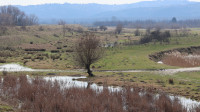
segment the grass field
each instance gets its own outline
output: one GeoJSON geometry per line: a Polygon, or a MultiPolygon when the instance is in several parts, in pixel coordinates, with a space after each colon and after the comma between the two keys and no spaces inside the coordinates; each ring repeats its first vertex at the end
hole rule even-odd
{"type": "MultiPolygon", "coordinates": [[[[72,60],[73,54],[73,44],[77,38],[81,37],[82,33],[77,31],[78,25],[70,26],[74,30],[67,32],[63,37],[62,26],[54,25],[56,26],[50,25],[45,25],[43,26],[37,26],[27,27],[26,30],[23,30],[19,27],[15,27],[9,28],[6,35],[0,36],[0,40],[1,46],[12,47],[16,48],[16,51],[12,51],[4,50],[0,51],[1,55],[5,53],[5,56],[1,56],[0,61],[5,59],[7,63],[15,62],[16,63],[20,63],[24,65],[32,68],[51,69],[74,69],[78,68],[72,60]],[[47,50],[44,52],[33,52],[33,53],[22,50],[28,48],[32,48],[39,49],[43,48],[47,50]],[[52,50],[56,50],[59,52],[54,53],[50,52],[52,50]],[[6,56],[10,54],[12,56],[6,56]]],[[[113,28],[109,28],[109,30],[104,32],[102,31],[95,32],[98,37],[100,37],[104,44],[117,42],[119,44],[113,48],[106,48],[106,53],[104,58],[97,63],[93,64],[93,69],[110,70],[117,70],[140,69],[155,69],[178,68],[175,67],[159,64],[149,59],[148,55],[157,52],[177,48],[193,46],[199,46],[200,37],[197,35],[200,33],[200,29],[191,29],[189,36],[185,37],[172,37],[170,40],[172,41],[168,44],[153,43],[142,45],[135,45],[123,46],[122,44],[131,40],[136,40],[140,39],[140,36],[134,36],[133,32],[136,29],[125,29],[122,34],[116,35],[112,33],[113,28]]],[[[140,30],[144,33],[145,30],[140,30]]],[[[86,31],[88,29],[82,28],[86,31]]]]}

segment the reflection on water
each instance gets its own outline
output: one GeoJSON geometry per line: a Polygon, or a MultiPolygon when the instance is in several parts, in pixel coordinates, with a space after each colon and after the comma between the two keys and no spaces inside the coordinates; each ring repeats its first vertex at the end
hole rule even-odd
{"type": "Polygon", "coordinates": [[[11,72],[24,71],[34,71],[34,70],[30,68],[24,67],[18,64],[4,64],[6,65],[1,65],[0,67],[0,71],[7,71],[11,72]]]}
{"type": "MultiPolygon", "coordinates": [[[[76,79],[80,79],[87,78],[83,76],[79,77],[63,76],[55,76],[53,77],[44,77],[44,79],[48,81],[54,81],[52,82],[57,81],[58,81],[62,87],[67,88],[72,87],[80,87],[87,88],[89,87],[95,90],[101,90],[99,91],[103,90],[104,87],[102,86],[100,86],[94,83],[88,82],[79,81],[76,79]],[[67,84],[67,87],[66,86],[67,84]]],[[[119,91],[123,88],[120,87],[117,87],[109,86],[110,87],[106,87],[111,91],[119,91]]]]}

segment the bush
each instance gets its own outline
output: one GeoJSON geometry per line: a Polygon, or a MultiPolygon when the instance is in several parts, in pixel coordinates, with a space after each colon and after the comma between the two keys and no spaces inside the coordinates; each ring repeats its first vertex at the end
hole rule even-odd
{"type": "Polygon", "coordinates": [[[43,60],[44,58],[41,56],[37,56],[35,59],[43,60]]]}
{"type": "Polygon", "coordinates": [[[51,55],[51,59],[56,60],[54,59],[59,59],[60,57],[60,55],[51,55]]]}
{"type": "Polygon", "coordinates": [[[25,49],[25,51],[46,51],[46,49],[41,49],[29,48],[30,49],[25,49]]]}
{"type": "Polygon", "coordinates": [[[29,56],[25,56],[25,57],[22,58],[24,59],[31,59],[33,57],[29,56]]]}
{"type": "Polygon", "coordinates": [[[44,31],[44,29],[41,25],[39,28],[39,31],[44,31]]]}
{"type": "Polygon", "coordinates": [[[53,34],[54,37],[60,37],[56,34],[53,34]]]}
{"type": "Polygon", "coordinates": [[[51,53],[59,53],[59,50],[51,50],[51,53]]]}
{"type": "Polygon", "coordinates": [[[37,35],[33,35],[36,36],[34,37],[41,38],[40,36],[36,34],[37,35]]]}
{"type": "Polygon", "coordinates": [[[174,80],[172,79],[170,79],[168,80],[169,84],[173,84],[172,85],[174,84],[174,80]]]}

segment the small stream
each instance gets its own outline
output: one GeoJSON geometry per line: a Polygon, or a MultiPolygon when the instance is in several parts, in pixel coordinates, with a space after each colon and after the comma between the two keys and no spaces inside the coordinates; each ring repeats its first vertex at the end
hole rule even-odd
{"type": "MultiPolygon", "coordinates": [[[[55,82],[53,81],[57,81],[59,82],[61,87],[66,88],[75,87],[87,88],[88,86],[93,89],[96,90],[101,90],[99,91],[103,90],[104,87],[102,86],[100,86],[94,83],[90,84],[87,83],[89,82],[85,82],[76,80],[76,79],[87,78],[83,76],[79,77],[65,76],[57,76],[49,77],[51,76],[46,76],[42,78],[46,79],[44,80],[55,82]],[[66,86],[67,84],[67,87],[66,86]]],[[[38,70],[25,67],[22,66],[18,64],[4,64],[6,65],[1,65],[0,67],[0,71],[17,72],[28,71],[32,72],[33,71],[49,71],[47,72],[53,71],[57,71],[55,70],[41,70],[43,69],[38,70]]],[[[200,102],[195,101],[184,97],[178,96],[178,98],[183,106],[187,107],[188,108],[198,106],[200,106],[200,102]]],[[[111,91],[119,91],[123,88],[119,87],[116,87],[110,86],[107,88],[111,91]]],[[[170,96],[171,100],[172,99],[176,98],[174,96],[170,96]]],[[[27,75],[28,78],[32,78],[30,77],[27,75]]]]}

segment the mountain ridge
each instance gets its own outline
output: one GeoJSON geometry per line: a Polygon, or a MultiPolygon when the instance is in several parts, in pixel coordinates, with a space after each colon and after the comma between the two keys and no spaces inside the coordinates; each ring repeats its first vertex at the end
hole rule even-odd
{"type": "Polygon", "coordinates": [[[93,4],[95,3],[89,4],[71,4],[67,3],[63,4],[48,4],[40,5],[20,6],[16,6],[19,8],[23,11],[28,14],[34,14],[39,17],[41,23],[55,23],[60,19],[66,20],[67,22],[71,23],[76,22],[80,23],[82,22],[86,22],[90,23],[95,21],[104,20],[110,20],[114,16],[120,20],[138,20],[153,19],[158,20],[165,19],[169,19],[173,17],[176,17],[180,19],[196,19],[200,18],[200,3],[198,2],[192,2],[185,0],[175,0],[177,1],[169,0],[158,0],[156,1],[145,1],[131,4],[115,5],[111,5],[93,4]]]}

